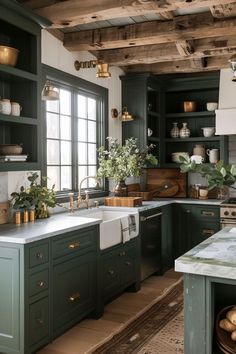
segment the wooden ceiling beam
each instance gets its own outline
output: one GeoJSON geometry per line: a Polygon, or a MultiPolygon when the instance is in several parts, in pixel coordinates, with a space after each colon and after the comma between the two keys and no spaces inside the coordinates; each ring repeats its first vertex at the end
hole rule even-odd
{"type": "Polygon", "coordinates": [[[229,56],[225,56],[221,57],[211,57],[207,58],[206,64],[201,66],[192,64],[191,60],[184,60],[172,62],[160,63],[153,64],[147,65],[138,65],[123,67],[123,68],[126,73],[133,72],[151,72],[154,74],[160,74],[183,73],[199,72],[210,71],[214,71],[219,70],[223,68],[227,68],[228,64],[229,56]]]}
{"type": "Polygon", "coordinates": [[[158,44],[172,42],[185,41],[201,38],[234,35],[236,34],[236,18],[220,20],[214,19],[210,13],[201,13],[203,14],[189,15],[176,17],[171,21],[163,21],[165,22],[155,21],[147,22],[119,27],[115,27],[91,30],[68,33],[65,34],[64,39],[64,46],[71,51],[88,51],[97,49],[99,50],[128,47],[144,45],[158,44]]]}
{"type": "Polygon", "coordinates": [[[213,16],[213,17],[222,19],[223,18],[232,17],[236,16],[236,2],[233,2],[233,3],[221,5],[217,5],[210,7],[210,10],[213,16]]]}
{"type": "Polygon", "coordinates": [[[189,43],[191,42],[186,40],[182,40],[175,43],[177,49],[180,55],[180,56],[184,57],[189,56],[194,53],[193,41],[191,41],[193,43],[189,43]]]}
{"type": "MultiPolygon", "coordinates": [[[[178,51],[174,43],[164,43],[166,44],[161,44],[127,48],[116,50],[117,49],[98,51],[91,51],[92,54],[96,56],[98,60],[105,61],[111,65],[120,66],[157,63],[161,62],[181,60],[185,56],[178,51]]],[[[236,36],[230,36],[228,37],[222,37],[198,39],[190,42],[192,48],[194,48],[194,52],[190,53],[190,49],[186,56],[190,58],[199,58],[213,56],[219,56],[228,54],[232,55],[236,53],[236,36]]]]}
{"type": "Polygon", "coordinates": [[[140,16],[152,13],[159,14],[163,12],[163,16],[167,16],[168,12],[174,11],[178,9],[186,8],[191,9],[221,5],[232,3],[232,0],[194,0],[190,1],[182,0],[162,0],[158,1],[154,0],[145,1],[141,0],[121,0],[117,1],[105,0],[88,0],[84,1],[72,0],[66,0],[62,1],[56,0],[25,0],[24,4],[34,10],[38,14],[50,20],[53,24],[53,26],[59,28],[68,26],[68,27],[105,20],[116,18],[140,16]]]}

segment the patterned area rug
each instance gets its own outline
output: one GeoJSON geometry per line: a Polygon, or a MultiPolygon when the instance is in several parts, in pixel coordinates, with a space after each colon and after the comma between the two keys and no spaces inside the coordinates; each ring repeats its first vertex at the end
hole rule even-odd
{"type": "Polygon", "coordinates": [[[97,354],[178,354],[184,354],[183,325],[183,285],[182,281],[176,284],[171,290],[166,292],[164,296],[155,303],[145,312],[133,321],[125,328],[111,339],[98,348],[92,353],[97,354]]]}

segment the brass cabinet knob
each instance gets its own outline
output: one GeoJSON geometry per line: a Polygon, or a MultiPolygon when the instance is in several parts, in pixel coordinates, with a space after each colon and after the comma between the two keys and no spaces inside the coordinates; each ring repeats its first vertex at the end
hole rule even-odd
{"type": "Polygon", "coordinates": [[[70,300],[68,301],[72,303],[76,301],[80,298],[80,293],[78,292],[76,293],[75,293],[69,296],[68,300],[70,300]]]}
{"type": "Polygon", "coordinates": [[[37,318],[36,321],[38,324],[43,325],[44,324],[44,320],[41,318],[37,318]]]}
{"type": "Polygon", "coordinates": [[[37,286],[41,288],[42,287],[46,284],[45,283],[44,281],[38,281],[37,284],[37,286]]]}
{"type": "Polygon", "coordinates": [[[127,261],[124,263],[128,266],[131,266],[131,262],[127,261]]]}
{"type": "Polygon", "coordinates": [[[39,259],[43,259],[44,257],[43,253],[39,252],[37,253],[36,254],[36,258],[39,259]]]}
{"type": "Polygon", "coordinates": [[[108,272],[111,276],[112,275],[115,273],[114,270],[108,270],[108,272]]]}

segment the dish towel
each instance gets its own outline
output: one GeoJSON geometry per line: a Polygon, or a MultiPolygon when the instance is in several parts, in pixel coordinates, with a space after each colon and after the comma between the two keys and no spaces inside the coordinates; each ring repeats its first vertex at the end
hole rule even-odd
{"type": "Polygon", "coordinates": [[[124,243],[129,241],[130,239],[129,222],[128,216],[123,216],[125,217],[120,218],[121,232],[122,242],[124,243]]]}
{"type": "Polygon", "coordinates": [[[129,233],[130,237],[138,235],[137,234],[137,228],[135,215],[130,214],[129,216],[128,214],[129,229],[129,233]]]}

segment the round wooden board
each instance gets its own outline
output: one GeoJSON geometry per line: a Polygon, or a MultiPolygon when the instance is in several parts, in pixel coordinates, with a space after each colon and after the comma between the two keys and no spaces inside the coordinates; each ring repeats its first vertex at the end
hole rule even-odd
{"type": "Polygon", "coordinates": [[[231,340],[231,333],[227,332],[219,327],[219,324],[220,320],[226,318],[226,313],[236,305],[232,305],[224,308],[218,313],[216,321],[216,335],[218,344],[220,348],[224,353],[229,354],[236,354],[236,342],[231,340]],[[224,348],[224,352],[223,350],[224,348]]]}

